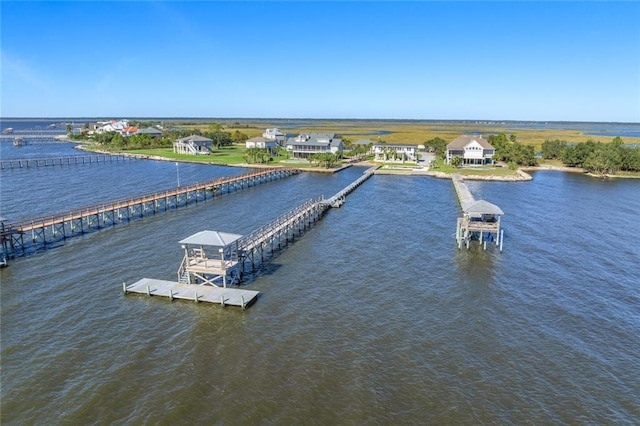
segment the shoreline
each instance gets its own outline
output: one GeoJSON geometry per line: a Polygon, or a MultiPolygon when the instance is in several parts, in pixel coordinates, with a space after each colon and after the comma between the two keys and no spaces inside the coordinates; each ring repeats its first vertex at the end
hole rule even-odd
{"type": "MultiPolygon", "coordinates": [[[[78,144],[74,148],[86,151],[109,155],[120,155],[152,160],[221,166],[226,167],[255,168],[280,168],[293,167],[305,172],[328,173],[335,173],[353,166],[371,167],[378,166],[373,174],[388,175],[421,176],[427,176],[442,179],[451,179],[453,174],[416,168],[394,169],[382,169],[380,164],[366,161],[345,164],[337,168],[330,169],[310,168],[299,167],[276,164],[271,165],[242,163],[238,164],[225,164],[187,160],[174,159],[165,157],[132,153],[124,151],[116,152],[86,149],[86,144],[78,144]]],[[[544,165],[546,166],[527,166],[518,168],[515,175],[462,175],[465,180],[499,181],[506,182],[523,182],[533,180],[532,176],[526,172],[545,171],[555,171],[571,173],[580,173],[595,178],[640,179],[640,176],[605,175],[603,176],[585,172],[584,168],[574,167],[544,165]]]]}

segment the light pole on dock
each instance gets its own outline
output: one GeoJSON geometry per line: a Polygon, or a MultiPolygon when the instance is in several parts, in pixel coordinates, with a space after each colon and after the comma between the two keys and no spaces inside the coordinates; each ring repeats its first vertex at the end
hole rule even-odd
{"type": "Polygon", "coordinates": [[[180,185],[180,180],[178,162],[174,163],[176,164],[177,180],[177,186],[179,189],[180,185]]]}

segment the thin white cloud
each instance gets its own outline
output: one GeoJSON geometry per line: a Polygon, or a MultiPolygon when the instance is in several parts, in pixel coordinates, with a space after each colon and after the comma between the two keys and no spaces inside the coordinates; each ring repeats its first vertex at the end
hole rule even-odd
{"type": "Polygon", "coordinates": [[[117,63],[115,67],[110,68],[107,72],[102,74],[101,79],[100,77],[94,87],[94,91],[97,93],[106,93],[112,91],[116,88],[122,85],[121,77],[128,68],[133,64],[134,60],[132,59],[126,59],[117,63]]]}
{"type": "Polygon", "coordinates": [[[10,82],[15,84],[16,81],[20,82],[40,91],[45,91],[49,92],[52,86],[51,81],[45,77],[32,65],[25,60],[4,50],[0,50],[0,61],[1,65],[2,84],[5,85],[10,82]]]}

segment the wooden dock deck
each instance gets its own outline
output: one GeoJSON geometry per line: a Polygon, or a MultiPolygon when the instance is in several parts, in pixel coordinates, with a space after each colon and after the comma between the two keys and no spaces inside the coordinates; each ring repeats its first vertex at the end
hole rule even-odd
{"type": "Polygon", "coordinates": [[[123,284],[123,290],[125,293],[132,293],[145,294],[149,296],[157,296],[166,297],[171,300],[176,299],[188,300],[196,302],[205,302],[219,304],[223,307],[227,305],[238,306],[245,309],[255,302],[259,294],[259,291],[248,290],[233,288],[224,288],[206,285],[188,284],[156,279],[144,278],[130,285],[123,284]]]}

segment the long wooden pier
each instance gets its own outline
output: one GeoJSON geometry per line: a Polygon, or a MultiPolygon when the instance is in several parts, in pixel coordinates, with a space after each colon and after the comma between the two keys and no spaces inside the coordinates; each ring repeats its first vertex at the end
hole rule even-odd
{"type": "Polygon", "coordinates": [[[3,223],[0,232],[0,240],[2,248],[2,255],[6,258],[30,254],[55,242],[91,231],[108,227],[137,218],[155,214],[212,198],[225,193],[229,193],[299,173],[297,168],[276,168],[274,169],[260,169],[242,175],[220,178],[209,182],[199,183],[162,192],[145,195],[133,198],[122,199],[87,207],[11,223],[3,223]]]}
{"type": "Polygon", "coordinates": [[[21,138],[25,144],[42,143],[54,143],[64,141],[66,142],[66,131],[57,129],[55,130],[14,130],[13,132],[0,134],[0,142],[14,141],[16,137],[21,138]]]}
{"type": "Polygon", "coordinates": [[[44,167],[62,166],[103,163],[109,163],[139,159],[139,157],[120,154],[92,154],[90,155],[78,155],[57,157],[35,158],[0,159],[0,170],[9,169],[37,168],[44,167]]]}

